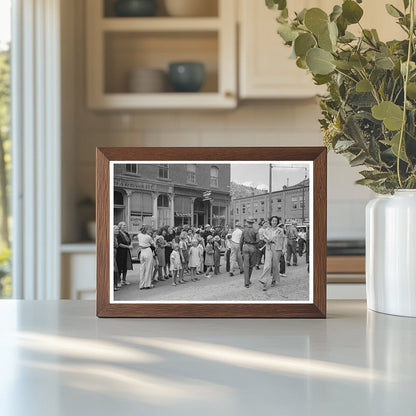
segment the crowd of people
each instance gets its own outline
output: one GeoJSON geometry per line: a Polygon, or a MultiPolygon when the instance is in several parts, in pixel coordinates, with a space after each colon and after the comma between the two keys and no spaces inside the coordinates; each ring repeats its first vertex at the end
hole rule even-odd
{"type": "MultiPolygon", "coordinates": [[[[244,276],[244,287],[249,288],[251,284],[251,276],[254,268],[259,269],[263,260],[264,266],[260,279],[264,291],[280,282],[280,276],[286,276],[286,266],[297,266],[297,257],[306,254],[308,264],[309,246],[309,233],[298,232],[295,222],[287,226],[275,216],[254,227],[255,218],[246,218],[244,227],[237,221],[233,230],[226,226],[211,227],[208,223],[204,228],[185,225],[181,227],[163,227],[156,231],[149,226],[143,226],[137,236],[139,267],[139,289],[153,289],[158,282],[171,279],[171,286],[198,281],[201,277],[210,278],[221,273],[221,254],[225,256],[225,271],[232,277],[237,271],[244,276]]],[[[114,290],[118,291],[122,286],[131,284],[127,280],[127,272],[134,269],[130,250],[133,250],[132,237],[129,235],[125,221],[114,226],[114,290]]]]}

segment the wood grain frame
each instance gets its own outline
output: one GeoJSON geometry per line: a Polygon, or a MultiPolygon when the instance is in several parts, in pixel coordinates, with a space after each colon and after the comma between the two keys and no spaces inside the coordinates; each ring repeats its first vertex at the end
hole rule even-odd
{"type": "Polygon", "coordinates": [[[151,317],[234,318],[326,318],[326,242],[327,220],[327,150],[323,147],[241,147],[235,148],[219,147],[215,148],[207,147],[201,148],[193,147],[165,148],[138,147],[134,148],[97,148],[96,155],[97,247],[97,317],[151,317]],[[110,199],[110,161],[141,161],[165,161],[187,160],[198,161],[220,160],[229,161],[313,161],[313,244],[314,250],[313,303],[267,303],[263,304],[231,303],[192,303],[186,304],[160,303],[120,304],[110,303],[110,259],[109,255],[110,199]]]}

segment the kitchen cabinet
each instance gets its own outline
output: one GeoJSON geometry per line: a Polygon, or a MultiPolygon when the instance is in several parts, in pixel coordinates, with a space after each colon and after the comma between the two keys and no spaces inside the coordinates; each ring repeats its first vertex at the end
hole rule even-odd
{"type": "MultiPolygon", "coordinates": [[[[318,87],[313,84],[312,77],[303,70],[297,67],[294,60],[289,58],[292,50],[284,45],[277,33],[277,24],[275,20],[277,12],[268,10],[263,1],[239,0],[239,94],[242,99],[283,99],[312,97],[323,91],[322,87],[318,87]]],[[[296,4],[296,10],[300,10],[305,7],[323,7],[324,1],[312,0],[298,0],[296,4]]]]}
{"type": "Polygon", "coordinates": [[[171,17],[163,14],[152,17],[115,17],[112,11],[111,2],[100,0],[88,0],[86,4],[87,10],[86,26],[87,34],[87,101],[89,109],[129,109],[190,108],[208,109],[233,108],[237,105],[236,30],[236,6],[234,1],[226,0],[206,0],[217,3],[217,15],[204,17],[171,17]],[[198,61],[204,63],[206,75],[204,84],[200,92],[178,93],[169,88],[157,93],[141,93],[129,92],[128,85],[129,72],[139,68],[157,69],[167,71],[170,63],[177,61],[198,61]]]}
{"type": "MultiPolygon", "coordinates": [[[[276,11],[268,10],[263,1],[238,0],[239,14],[239,94],[241,99],[277,99],[306,98],[325,93],[325,87],[314,85],[310,74],[296,66],[295,61],[289,58],[291,54],[291,49],[283,44],[281,38],[277,34],[276,11]]],[[[403,37],[403,33],[392,17],[388,15],[383,4],[376,0],[367,0],[360,5],[364,10],[364,15],[361,23],[364,27],[377,29],[381,40],[403,37]]],[[[332,0],[300,0],[289,4],[289,10],[299,11],[304,8],[319,7],[329,13],[332,9],[334,4],[341,4],[341,1],[336,2],[332,0]]],[[[402,0],[394,0],[390,2],[402,10],[402,0]]],[[[357,33],[359,29],[358,25],[352,25],[348,30],[357,33]]]]}

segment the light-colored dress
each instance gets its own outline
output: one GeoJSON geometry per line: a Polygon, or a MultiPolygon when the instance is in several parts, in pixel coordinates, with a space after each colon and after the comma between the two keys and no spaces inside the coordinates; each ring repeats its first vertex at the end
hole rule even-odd
{"type": "Polygon", "coordinates": [[[199,250],[198,247],[191,246],[193,247],[190,248],[189,263],[189,267],[195,267],[195,268],[199,266],[200,262],[199,250]]]}
{"type": "Polygon", "coordinates": [[[170,256],[170,270],[173,271],[181,270],[182,269],[182,265],[180,256],[179,252],[173,250],[170,256]]]}

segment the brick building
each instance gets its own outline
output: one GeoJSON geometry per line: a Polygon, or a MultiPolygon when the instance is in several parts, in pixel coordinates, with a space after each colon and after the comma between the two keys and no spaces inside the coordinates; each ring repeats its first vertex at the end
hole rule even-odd
{"type": "Polygon", "coordinates": [[[259,222],[272,216],[276,215],[285,222],[297,221],[300,224],[309,222],[309,179],[306,179],[293,186],[284,186],[282,190],[268,193],[235,199],[231,200],[231,223],[234,224],[237,220],[243,223],[248,217],[253,216],[259,222]]]}
{"type": "Polygon", "coordinates": [[[130,233],[137,233],[143,224],[151,225],[156,228],[166,225],[185,225],[200,226],[208,223],[212,225],[223,225],[229,222],[230,216],[230,164],[211,164],[200,163],[196,164],[114,164],[114,192],[113,196],[114,222],[126,221],[130,233]]]}

